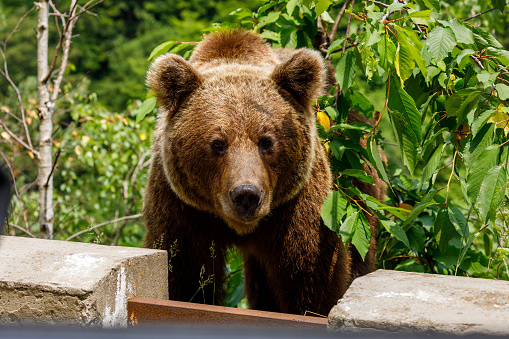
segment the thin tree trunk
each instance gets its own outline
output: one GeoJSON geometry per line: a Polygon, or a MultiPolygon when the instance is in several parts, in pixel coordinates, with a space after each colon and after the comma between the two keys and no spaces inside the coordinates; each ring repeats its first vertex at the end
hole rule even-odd
{"type": "Polygon", "coordinates": [[[52,162],[52,110],[48,85],[46,78],[48,74],[48,32],[49,0],[42,0],[37,3],[38,13],[37,40],[38,99],[40,114],[40,133],[38,167],[39,203],[39,214],[40,236],[42,238],[51,239],[53,235],[53,221],[54,217],[53,206],[53,185],[52,162]]]}

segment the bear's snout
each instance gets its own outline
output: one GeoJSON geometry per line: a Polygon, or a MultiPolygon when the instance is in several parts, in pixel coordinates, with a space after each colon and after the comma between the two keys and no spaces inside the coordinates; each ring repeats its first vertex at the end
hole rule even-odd
{"type": "Polygon", "coordinates": [[[249,219],[253,217],[256,210],[261,204],[263,197],[263,191],[257,187],[253,185],[240,185],[229,191],[230,199],[236,209],[236,211],[241,217],[245,219],[249,219]]]}

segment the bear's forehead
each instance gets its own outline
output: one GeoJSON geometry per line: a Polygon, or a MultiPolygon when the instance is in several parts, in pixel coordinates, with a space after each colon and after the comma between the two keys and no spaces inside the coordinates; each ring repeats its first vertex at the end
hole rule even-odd
{"type": "Polygon", "coordinates": [[[248,83],[254,81],[261,82],[270,81],[270,78],[273,68],[269,67],[262,67],[245,64],[233,63],[223,63],[212,67],[207,67],[199,68],[198,70],[203,78],[205,84],[210,83],[227,85],[229,81],[236,80],[234,81],[240,82],[244,81],[248,83]]]}

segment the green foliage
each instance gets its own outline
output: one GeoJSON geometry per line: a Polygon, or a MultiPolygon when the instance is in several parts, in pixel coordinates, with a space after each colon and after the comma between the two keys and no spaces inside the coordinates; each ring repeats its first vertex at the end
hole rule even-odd
{"type": "MultiPolygon", "coordinates": [[[[340,235],[345,243],[352,242],[363,256],[368,251],[370,231],[363,213],[376,213],[381,221],[378,260],[381,267],[404,270],[508,279],[508,269],[504,252],[509,236],[507,209],[503,207],[509,199],[508,176],[509,149],[508,78],[509,54],[491,33],[484,28],[470,25],[441,10],[439,1],[416,1],[405,4],[362,3],[351,10],[355,32],[331,42],[325,54],[335,67],[338,86],[333,94],[318,99],[315,106],[317,111],[326,113],[333,122],[328,130],[318,123],[318,132],[330,157],[335,189],[324,202],[322,216],[325,224],[340,235]],[[385,86],[386,99],[381,114],[389,115],[393,131],[380,131],[360,122],[346,123],[350,109],[369,118],[376,117],[374,106],[358,88],[367,86],[358,82],[360,76],[367,80],[368,86],[385,86]],[[386,201],[380,202],[351,185],[353,179],[371,184],[373,180],[362,168],[368,160],[378,174],[390,187],[386,201]],[[395,139],[404,167],[384,162],[376,146],[386,138],[395,139]],[[365,139],[368,147],[364,148],[353,140],[365,139]]],[[[312,47],[317,30],[317,13],[322,15],[322,25],[338,9],[328,1],[293,1],[271,1],[252,14],[241,9],[235,12],[244,26],[248,23],[276,46],[287,47],[312,47]],[[304,29],[301,25],[305,22],[314,26],[304,29]]],[[[499,10],[505,8],[505,2],[493,4],[499,10]]]]}
{"type": "MultiPolygon", "coordinates": [[[[106,221],[140,213],[142,202],[141,196],[147,180],[147,167],[149,163],[150,134],[153,128],[155,117],[148,117],[137,124],[134,119],[139,101],[122,114],[111,113],[98,103],[96,95],[88,93],[87,82],[82,82],[79,87],[65,86],[65,95],[58,103],[55,117],[57,128],[54,134],[55,161],[54,182],[55,208],[54,239],[64,240],[79,232],[106,221]]],[[[13,196],[9,224],[17,225],[34,235],[38,236],[38,217],[37,192],[34,184],[37,176],[37,166],[30,154],[16,146],[13,140],[1,139],[0,149],[15,169],[16,184],[21,194],[13,196]]],[[[73,238],[79,241],[142,247],[144,231],[141,218],[118,221],[90,231],[73,238]]],[[[26,100],[29,104],[25,107],[33,140],[37,140],[37,114],[35,114],[35,100],[26,100]]],[[[35,96],[35,82],[30,79],[23,85],[27,99],[35,96]]],[[[6,232],[12,235],[22,235],[27,232],[8,226],[6,232]]],[[[16,102],[7,102],[3,109],[14,109],[16,102]]],[[[17,126],[13,124],[12,129],[16,131],[17,126]]]]}

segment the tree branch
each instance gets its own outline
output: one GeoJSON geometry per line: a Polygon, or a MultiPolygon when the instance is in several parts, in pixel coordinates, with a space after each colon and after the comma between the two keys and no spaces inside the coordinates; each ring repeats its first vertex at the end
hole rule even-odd
{"type": "Polygon", "coordinates": [[[126,216],[123,217],[108,221],[94,226],[76,233],[72,235],[66,239],[64,240],[68,241],[80,235],[96,229],[109,224],[125,220],[132,219],[136,219],[142,217],[142,214],[138,214],[134,215],[126,216]]]}
{"type": "Polygon", "coordinates": [[[26,118],[23,103],[19,89],[10,77],[8,70],[7,61],[4,50],[0,48],[0,53],[4,61],[4,71],[0,70],[0,72],[4,78],[8,81],[11,86],[15,91],[17,96],[17,99],[21,115],[21,120],[26,136],[28,145],[29,145],[28,149],[31,150],[34,155],[39,152],[34,151],[28,127],[26,123],[26,118]]]}
{"type": "Polygon", "coordinates": [[[474,15],[470,17],[463,20],[463,22],[465,22],[482,15],[491,11],[495,10],[494,6],[493,8],[486,10],[480,13],[474,15]]]}
{"type": "Polygon", "coordinates": [[[335,21],[331,29],[331,32],[329,36],[329,41],[332,42],[333,42],[338,28],[340,22],[345,13],[348,6],[351,2],[353,0],[346,0],[341,9],[336,17],[335,21]]]}
{"type": "Polygon", "coordinates": [[[35,9],[35,6],[32,6],[20,19],[13,30],[12,30],[2,44],[5,50],[8,41],[11,37],[13,34],[17,32],[18,28],[27,15],[35,9]]]}
{"type": "MultiPolygon", "coordinates": [[[[346,45],[348,40],[349,32],[351,23],[351,19],[352,15],[351,12],[348,19],[348,22],[346,30],[346,34],[345,36],[346,38],[343,45],[341,56],[343,56],[344,53],[346,49],[346,45]]],[[[355,3],[355,0],[352,0],[351,5],[352,9],[355,3]]]]}
{"type": "Polygon", "coordinates": [[[29,236],[33,238],[36,238],[36,236],[35,236],[29,231],[15,224],[14,224],[7,222],[7,226],[13,227],[23,232],[29,236]]]}
{"type": "Polygon", "coordinates": [[[15,194],[20,204],[20,208],[22,212],[23,217],[26,229],[28,232],[29,227],[28,223],[28,219],[26,215],[26,211],[24,208],[16,183],[16,179],[11,165],[4,153],[0,150],[0,154],[4,160],[6,164],[9,169],[12,179],[13,186],[15,194]]]}
{"type": "Polygon", "coordinates": [[[17,136],[6,126],[4,122],[0,120],[0,126],[18,143],[33,154],[38,160],[39,156],[39,152],[37,151],[32,147],[17,136]]]}
{"type": "MultiPolygon", "coordinates": [[[[51,64],[49,68],[48,72],[46,76],[43,80],[44,83],[47,83],[52,74],[55,67],[58,55],[58,52],[64,43],[61,63],[59,72],[59,76],[64,74],[67,63],[67,58],[69,50],[71,37],[74,24],[78,18],[74,16],[77,8],[77,1],[73,0],[71,4],[69,18],[66,22],[62,14],[52,5],[54,11],[58,12],[62,19],[63,24],[65,24],[54,52],[51,64]],[[67,56],[64,55],[67,53],[67,56]]],[[[59,85],[61,80],[59,81],[58,76],[56,81],[55,79],[55,85],[58,80],[58,87],[54,85],[54,92],[52,93],[58,92],[59,85]]],[[[52,103],[53,101],[53,94],[52,96],[52,103]]]]}

